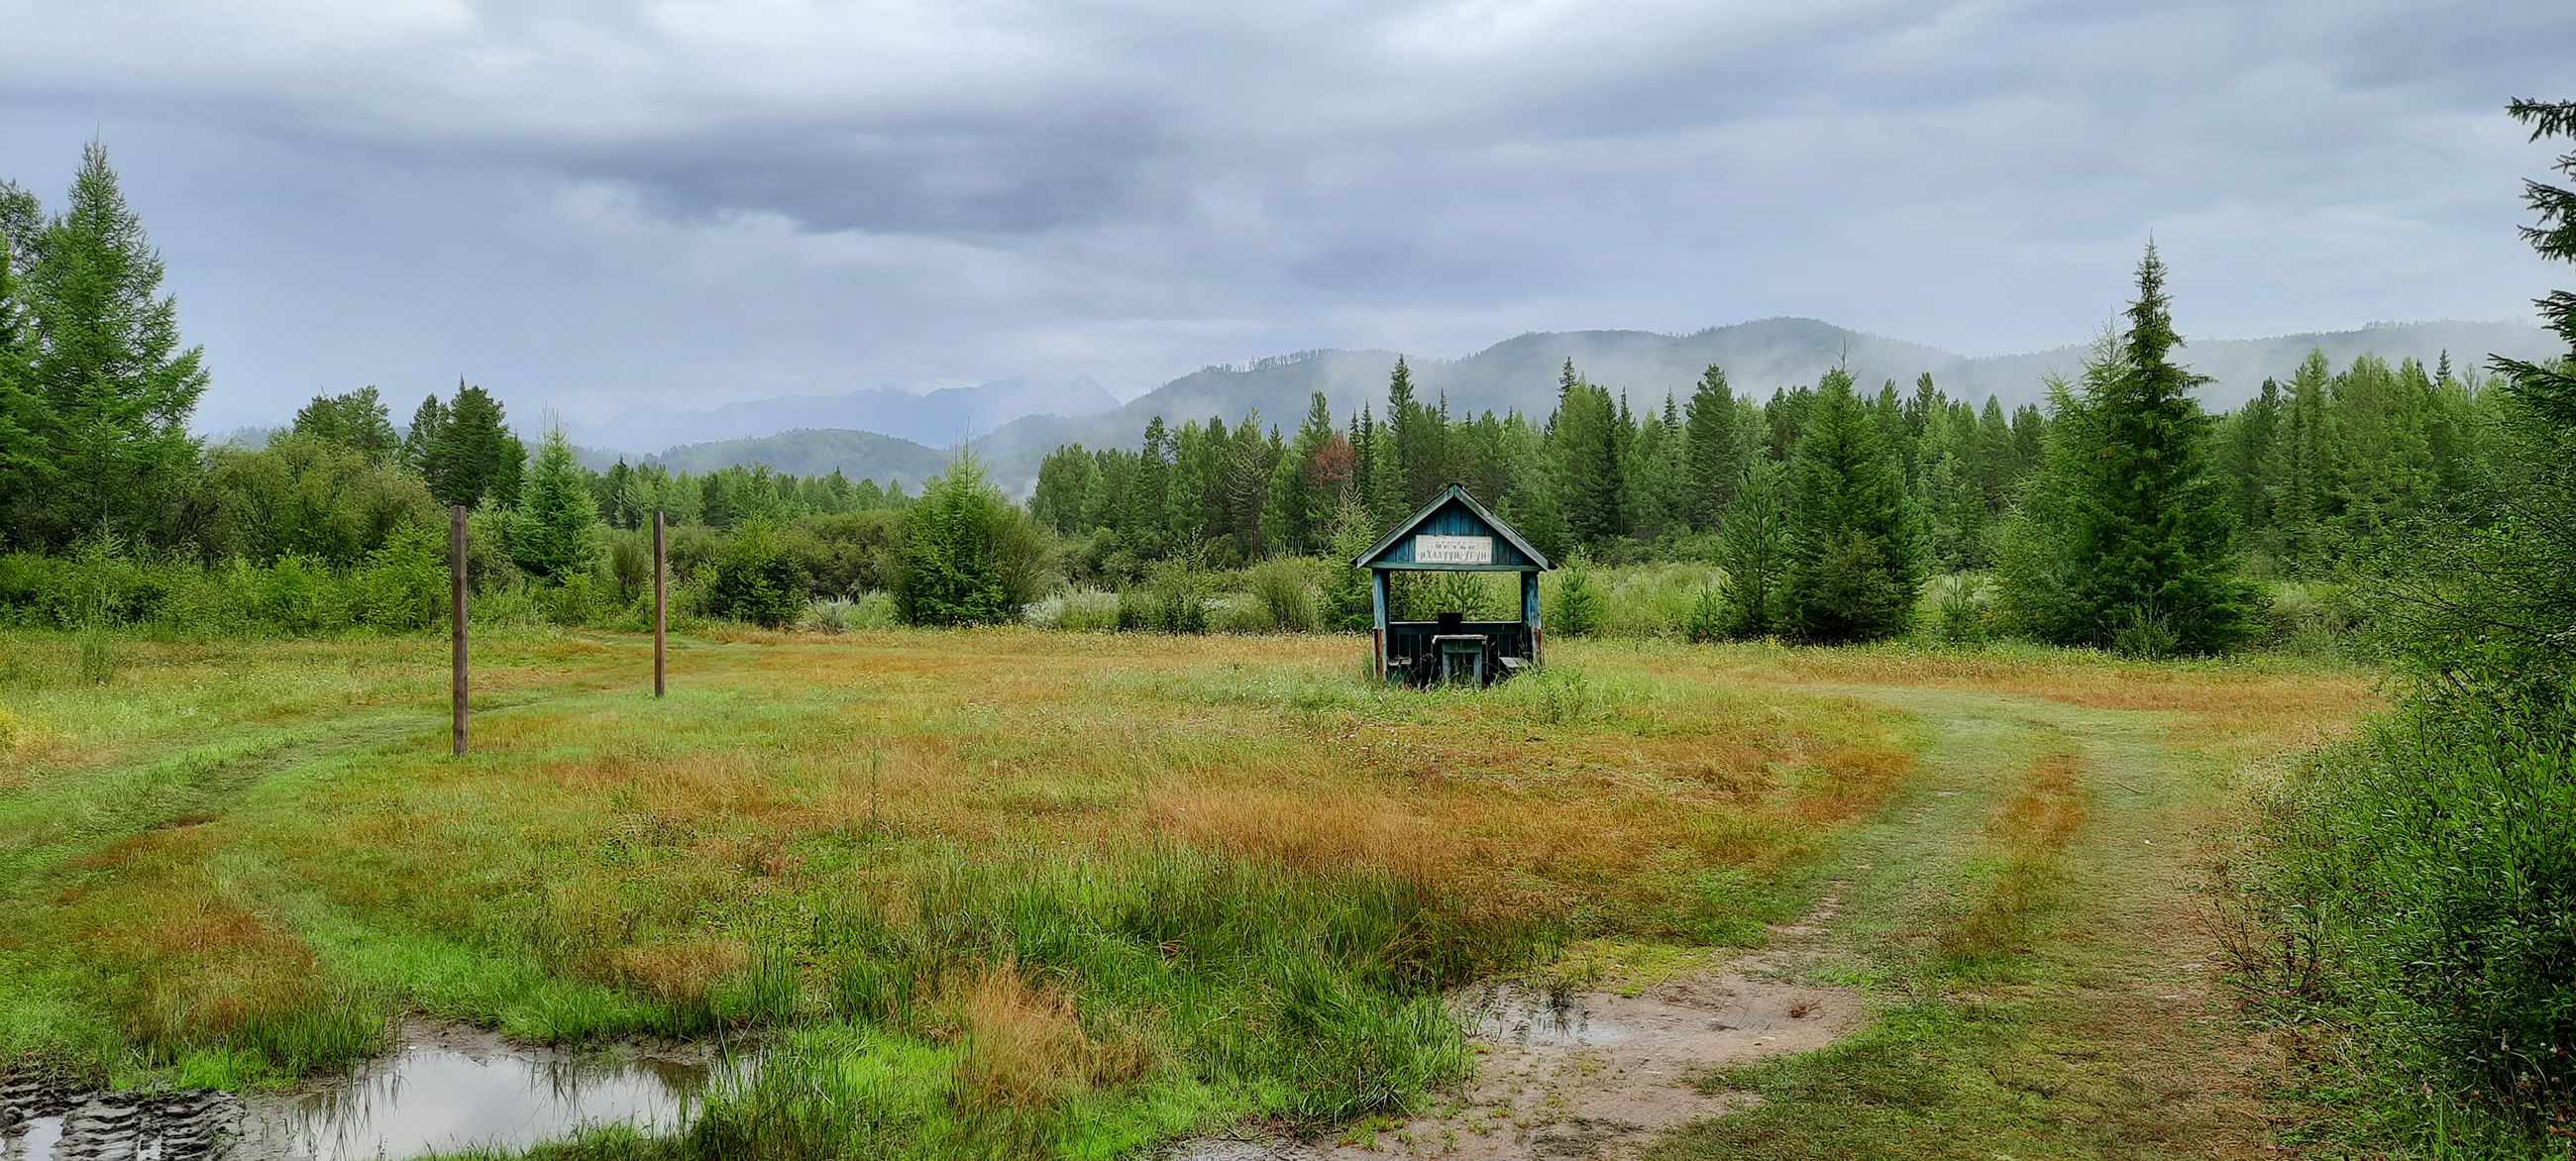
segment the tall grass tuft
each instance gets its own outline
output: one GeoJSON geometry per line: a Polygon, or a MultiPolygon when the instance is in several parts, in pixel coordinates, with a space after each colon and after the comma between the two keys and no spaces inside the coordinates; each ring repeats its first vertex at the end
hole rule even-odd
{"type": "Polygon", "coordinates": [[[92,627],[79,635],[78,679],[81,684],[104,685],[113,682],[119,666],[119,653],[114,636],[105,627],[92,627]]]}

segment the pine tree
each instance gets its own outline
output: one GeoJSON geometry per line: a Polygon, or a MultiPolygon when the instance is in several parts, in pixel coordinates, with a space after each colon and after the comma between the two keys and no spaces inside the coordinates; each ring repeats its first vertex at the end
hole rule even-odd
{"type": "Polygon", "coordinates": [[[319,439],[357,450],[380,462],[395,455],[401,446],[391,426],[389,412],[373,385],[340,395],[317,395],[295,415],[290,430],[295,435],[319,439]]]}
{"type": "Polygon", "coordinates": [[[1850,374],[1838,368],[1827,373],[1819,384],[1791,465],[1795,490],[1795,537],[1784,591],[1790,627],[1804,640],[1836,643],[1872,640],[1900,633],[1910,626],[1913,604],[1921,583],[1920,538],[1897,462],[1889,456],[1874,408],[1854,394],[1850,374]]]}
{"type": "Polygon", "coordinates": [[[1737,428],[1740,411],[1723,369],[1714,363],[1706,368],[1685,408],[1685,434],[1691,498],[1686,514],[1693,529],[1714,530],[1732,495],[1734,487],[1741,474],[1741,440],[1737,428]]]}
{"type": "Polygon", "coordinates": [[[1625,483],[1617,407],[1607,391],[1578,377],[1569,358],[1561,374],[1559,403],[1547,432],[1546,457],[1554,512],[1569,546],[1581,545],[1599,551],[1624,533],[1625,483]]]}
{"type": "Polygon", "coordinates": [[[992,623],[1007,619],[1013,610],[1005,560],[999,549],[1010,507],[986,481],[979,464],[970,455],[961,455],[930,485],[906,517],[910,540],[902,569],[900,603],[906,619],[913,624],[944,625],[992,623]]]}
{"type": "Polygon", "coordinates": [[[2162,264],[2151,243],[2138,269],[2138,298],[2126,312],[2130,326],[2087,368],[2081,420],[2066,432],[2065,453],[2051,461],[2066,503],[2053,513],[2059,526],[2041,531],[2063,545],[2062,588],[2053,635],[2069,643],[2109,646],[2132,652],[2208,652],[2230,646],[2246,634],[2254,593],[2231,576],[2233,527],[2223,486],[2210,473],[2210,423],[2188,392],[2203,381],[2169,359],[2181,340],[2172,327],[2162,264]]]}
{"type": "Polygon", "coordinates": [[[432,493],[442,504],[476,506],[488,497],[497,507],[516,507],[525,460],[525,448],[507,426],[503,406],[480,386],[468,386],[461,380],[455,398],[438,416],[425,453],[429,468],[422,474],[432,482],[432,493]]]}
{"type": "Polygon", "coordinates": [[[522,569],[545,580],[557,582],[592,570],[598,553],[597,525],[598,511],[576,452],[561,426],[549,424],[524,488],[519,514],[511,524],[510,545],[513,559],[522,569]]]}
{"type": "Polygon", "coordinates": [[[193,479],[200,448],[185,426],[208,382],[200,347],[180,351],[174,298],[158,294],[164,266],[123,197],[103,144],[94,140],[86,146],[65,212],[47,221],[37,236],[22,288],[31,359],[26,389],[42,403],[43,437],[60,473],[44,507],[41,534],[57,542],[93,532],[140,536],[158,529],[170,497],[193,479]]]}
{"type": "Polygon", "coordinates": [[[1763,637],[1785,629],[1782,593],[1787,570],[1791,533],[1785,501],[1784,466],[1758,457],[1743,465],[1721,525],[1720,563],[1725,570],[1726,631],[1731,637],[1763,637]]]}
{"type": "Polygon", "coordinates": [[[1321,458],[1335,435],[1326,397],[1319,391],[1311,394],[1309,411],[1295,437],[1278,458],[1267,491],[1262,522],[1262,538],[1268,547],[1284,553],[1303,555],[1315,552],[1330,510],[1323,481],[1321,458]]]}

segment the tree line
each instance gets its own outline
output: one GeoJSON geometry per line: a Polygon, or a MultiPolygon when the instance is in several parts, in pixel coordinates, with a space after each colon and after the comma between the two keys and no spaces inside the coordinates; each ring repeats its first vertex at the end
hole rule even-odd
{"type": "MultiPolygon", "coordinates": [[[[1996,628],[2065,643],[2205,651],[2230,645],[2262,598],[2246,577],[2331,571],[2372,557],[2465,488],[2487,460],[2493,397],[2473,375],[2365,356],[2338,371],[2319,354],[2223,416],[2200,410],[2150,248],[2127,320],[2042,407],[1950,398],[1929,375],[1867,391],[1841,368],[1763,397],[1736,389],[1722,366],[1643,407],[1564,363],[1550,414],[1454,414],[1445,397],[1423,398],[1399,357],[1383,398],[1337,420],[1319,392],[1292,433],[1260,420],[1150,421],[1136,450],[1061,447],[1044,458],[1026,506],[1005,506],[970,463],[931,485],[972,479],[980,515],[922,513],[900,486],[739,466],[691,475],[650,463],[589,470],[558,430],[531,444],[512,431],[501,400],[471,383],[423,400],[399,428],[375,387],[315,398],[263,447],[203,446],[184,425],[207,379],[201,350],[181,348],[161,265],[93,142],[62,212],[48,216],[15,184],[0,186],[0,482],[0,546],[44,555],[88,544],[117,552],[350,569],[424,558],[445,504],[475,509],[478,587],[599,588],[610,603],[633,599],[638,530],[657,508],[682,530],[675,556],[689,570],[748,544],[735,572],[769,570],[760,585],[710,584],[707,611],[779,623],[804,599],[884,590],[935,619],[1001,619],[1056,580],[1117,590],[1280,557],[1331,555],[1368,540],[1451,482],[1462,482],[1550,555],[1594,564],[1687,559],[1718,565],[1724,577],[1691,620],[1693,634],[1862,642],[1908,631],[1933,576],[1973,574],[1996,628]],[[916,544],[915,528],[938,524],[1009,544],[970,554],[916,544]],[[912,600],[907,579],[935,575],[978,595],[912,600]],[[1001,587],[956,573],[966,559],[1015,562],[1001,587]]],[[[1367,615],[1350,577],[1326,577],[1327,622],[1347,626],[1367,615]]],[[[43,587],[42,568],[22,561],[0,604],[43,587]]]]}
{"type": "Polygon", "coordinates": [[[1138,450],[1061,447],[1042,462],[1028,508],[1038,523],[1068,540],[1068,571],[1103,585],[1121,585],[1180,555],[1222,565],[1327,551],[1355,528],[1362,544],[1451,482],[1462,482],[1551,556],[1607,563],[1692,558],[1722,565],[1727,581],[1701,623],[1714,635],[1781,635],[1822,642],[1869,640],[1906,631],[1929,575],[1993,572],[1998,618],[2007,630],[2061,642],[2205,651],[2236,641],[2261,597],[2243,578],[2329,572],[2379,550],[2442,506],[2483,463],[2492,402],[2474,376],[2364,355],[2339,372],[2316,352],[2283,383],[2267,380],[2247,405],[2213,417],[2190,397],[2205,382],[2180,365],[2161,259],[2149,249],[2124,328],[2100,341],[2076,380],[2050,383],[2048,407],[1950,399],[1930,376],[1865,393],[1843,369],[1763,398],[1733,390],[1723,367],[1709,366],[1688,394],[1642,410],[1565,362],[1551,414],[1453,415],[1445,398],[1423,400],[1399,356],[1385,398],[1337,422],[1320,391],[1292,435],[1259,420],[1150,421],[1138,450]]]}

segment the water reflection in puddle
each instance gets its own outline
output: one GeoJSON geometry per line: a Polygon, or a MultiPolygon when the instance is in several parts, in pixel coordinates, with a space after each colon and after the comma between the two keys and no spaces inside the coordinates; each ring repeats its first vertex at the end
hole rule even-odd
{"type": "Polygon", "coordinates": [[[507,1044],[494,1037],[453,1033],[425,1038],[406,1035],[403,1047],[344,1076],[317,1080],[298,1089],[241,1100],[229,1094],[202,1090],[189,1093],[106,1092],[39,1100],[20,1097],[14,1118],[0,1108],[0,1161],[85,1161],[110,1158],[157,1161],[223,1157],[227,1161],[357,1161],[486,1147],[513,1149],[570,1136],[585,1126],[625,1123],[645,1132],[670,1132],[681,1125],[712,1075],[729,1075],[741,1062],[705,1066],[631,1053],[579,1055],[507,1044]]]}
{"type": "Polygon", "coordinates": [[[1627,1043],[1638,1036],[1637,1030],[1609,1020],[1597,1019],[1581,997],[1559,989],[1531,989],[1505,984],[1471,992],[1456,1010],[1470,1035],[1489,1042],[1526,1049],[1536,1047],[1605,1046],[1627,1043]]]}
{"type": "Polygon", "coordinates": [[[241,1125],[242,1145],[232,1156],[243,1161],[350,1161],[363,1158],[397,1158],[476,1146],[515,1148],[572,1134],[583,1126],[624,1122],[645,1131],[677,1129],[709,1075],[708,1068],[639,1056],[578,1056],[506,1045],[414,1044],[337,1082],[254,1101],[241,1125]]]}

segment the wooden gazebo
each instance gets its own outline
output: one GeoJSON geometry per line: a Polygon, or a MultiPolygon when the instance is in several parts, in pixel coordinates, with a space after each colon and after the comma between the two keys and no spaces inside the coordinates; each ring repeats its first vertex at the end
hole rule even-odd
{"type": "Polygon", "coordinates": [[[1373,671],[1387,679],[1426,684],[1436,681],[1472,680],[1482,684],[1505,678],[1540,661],[1543,655],[1538,573],[1553,567],[1545,556],[1459,486],[1454,484],[1402,521],[1353,563],[1371,571],[1375,618],[1373,671]],[[1520,618],[1514,621],[1466,622],[1462,611],[1443,612],[1433,621],[1390,621],[1390,572],[1506,571],[1520,573],[1520,618]]]}

